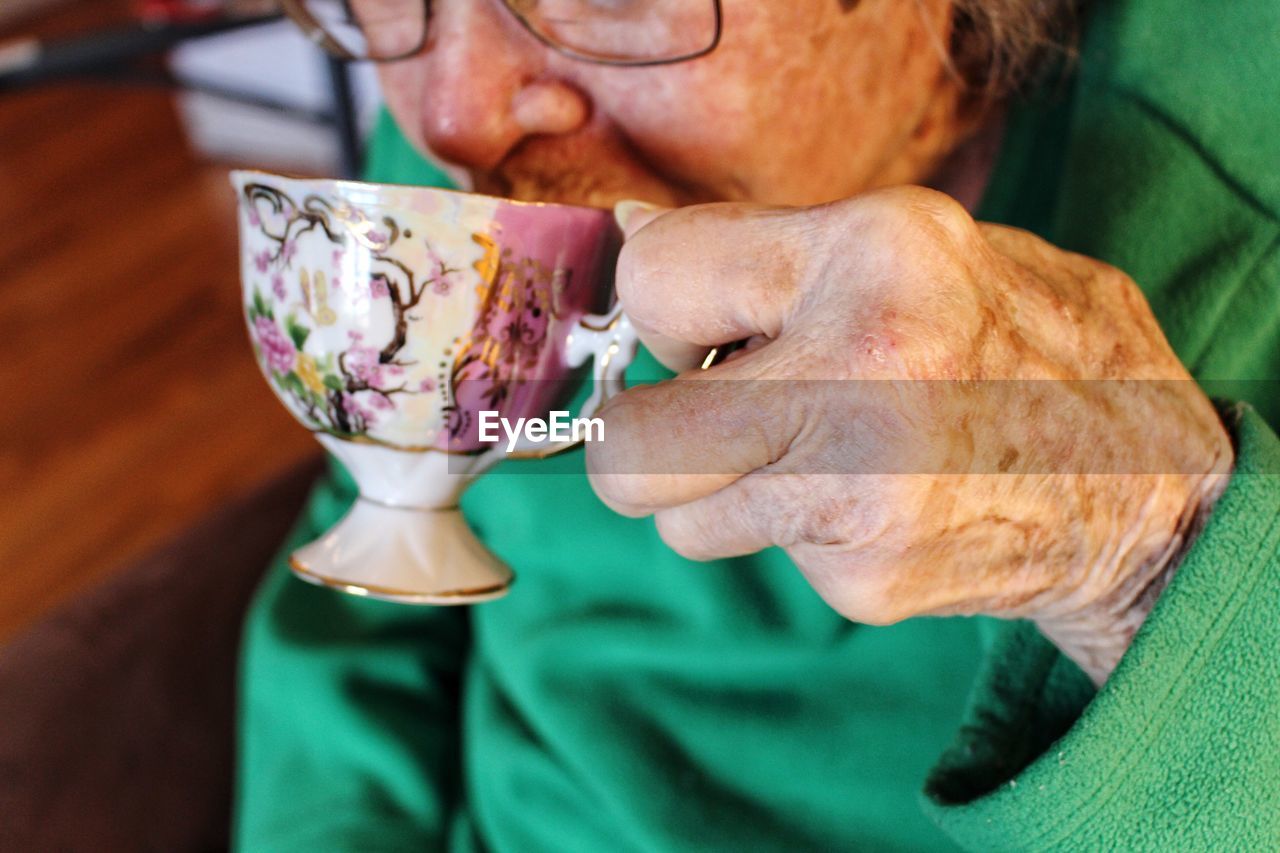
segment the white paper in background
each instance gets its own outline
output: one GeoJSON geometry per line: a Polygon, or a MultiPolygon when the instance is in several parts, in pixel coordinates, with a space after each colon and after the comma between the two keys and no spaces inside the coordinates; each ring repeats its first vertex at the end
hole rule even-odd
{"type": "MultiPolygon", "coordinates": [[[[196,82],[235,92],[243,92],[312,112],[326,112],[332,109],[332,93],[323,53],[289,22],[280,21],[194,40],[172,51],[169,65],[177,80],[196,82]]],[[[179,104],[192,144],[210,157],[275,168],[336,175],[340,167],[338,136],[333,126],[313,123],[264,107],[203,93],[187,92],[179,96],[179,104]]],[[[381,102],[376,75],[371,65],[356,63],[349,67],[358,128],[363,138],[369,133],[381,102]]]]}

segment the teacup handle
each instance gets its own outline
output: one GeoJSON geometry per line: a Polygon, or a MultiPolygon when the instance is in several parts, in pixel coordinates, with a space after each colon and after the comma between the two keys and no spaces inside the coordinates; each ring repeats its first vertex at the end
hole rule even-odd
{"type": "Polygon", "coordinates": [[[607,400],[624,389],[624,371],[635,357],[639,339],[620,303],[616,303],[608,313],[601,315],[584,315],[579,321],[566,346],[566,359],[571,367],[579,367],[589,359],[593,361],[592,380],[592,391],[582,410],[582,416],[593,417],[607,400]]]}
{"type": "MultiPolygon", "coordinates": [[[[580,417],[594,417],[605,401],[624,389],[624,372],[635,356],[638,344],[638,337],[629,319],[623,311],[620,303],[616,303],[607,313],[600,315],[585,315],[581,317],[566,341],[566,361],[570,367],[581,367],[588,359],[592,360],[592,391],[581,411],[580,417]]],[[[494,448],[503,457],[536,456],[548,456],[577,446],[582,440],[532,442],[521,436],[512,450],[494,448]]]]}

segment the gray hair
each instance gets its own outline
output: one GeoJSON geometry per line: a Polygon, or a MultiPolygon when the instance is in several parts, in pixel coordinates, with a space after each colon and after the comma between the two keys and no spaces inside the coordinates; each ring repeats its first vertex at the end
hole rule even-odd
{"type": "Polygon", "coordinates": [[[1056,60],[1073,60],[1081,0],[953,0],[949,53],[952,69],[974,94],[993,99],[1013,92],[1035,81],[1040,73],[1056,60]]]}

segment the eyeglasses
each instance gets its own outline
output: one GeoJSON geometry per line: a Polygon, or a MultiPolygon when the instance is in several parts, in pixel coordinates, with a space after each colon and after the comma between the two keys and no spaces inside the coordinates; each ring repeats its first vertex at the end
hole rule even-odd
{"type": "MultiPolygon", "coordinates": [[[[500,0],[529,33],[545,45],[565,55],[594,63],[624,66],[660,65],[690,60],[713,51],[721,37],[721,0],[500,0]]],[[[340,59],[385,62],[406,58],[419,52],[426,42],[431,0],[279,0],[283,11],[313,40],[340,59]]]]}

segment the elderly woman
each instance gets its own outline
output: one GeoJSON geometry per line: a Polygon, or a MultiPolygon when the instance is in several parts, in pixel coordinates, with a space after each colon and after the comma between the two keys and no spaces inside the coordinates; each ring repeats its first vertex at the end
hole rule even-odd
{"type": "MultiPolygon", "coordinates": [[[[628,239],[618,266],[618,290],[651,355],[677,378],[626,391],[605,410],[608,441],[548,461],[515,463],[472,488],[463,504],[471,523],[522,578],[510,598],[467,610],[402,608],[305,587],[274,566],[248,618],[237,839],[245,849],[755,850],[1274,847],[1280,839],[1280,544],[1280,184],[1280,8],[1268,0],[1221,4],[1118,0],[1088,9],[1074,62],[1060,49],[1073,11],[1066,0],[548,0],[357,0],[358,37],[298,6],[292,12],[335,51],[377,60],[391,115],[374,140],[371,178],[424,184],[442,179],[409,146],[465,169],[476,189],[523,198],[615,207],[628,239]],[[709,348],[744,342],[730,358],[699,371],[709,348]]],[[[319,485],[296,538],[313,537],[352,501],[352,485],[339,470],[319,485]]]]}

